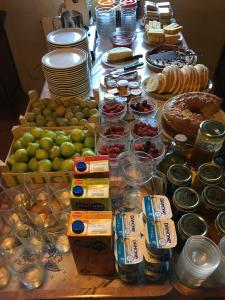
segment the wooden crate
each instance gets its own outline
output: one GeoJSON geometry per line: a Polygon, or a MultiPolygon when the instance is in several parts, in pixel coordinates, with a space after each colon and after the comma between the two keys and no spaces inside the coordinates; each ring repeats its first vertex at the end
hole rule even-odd
{"type": "MultiPolygon", "coordinates": [[[[31,129],[31,127],[15,126],[12,128],[12,132],[14,139],[10,148],[7,156],[5,162],[0,160],[0,172],[2,181],[4,186],[13,187],[18,185],[23,182],[25,173],[13,173],[10,169],[7,163],[8,158],[13,152],[12,146],[15,141],[22,136],[24,132],[29,132],[31,129]]],[[[52,183],[57,183],[68,182],[70,181],[70,177],[73,172],[65,171],[57,171],[55,172],[46,172],[47,176],[50,178],[52,183]]],[[[48,127],[48,130],[53,130],[57,131],[62,130],[69,133],[72,129],[77,128],[83,129],[86,128],[95,136],[95,146],[96,144],[96,133],[94,124],[87,124],[87,126],[83,126],[53,127],[48,127]]],[[[25,174],[29,174],[32,179],[32,181],[38,183],[42,183],[46,182],[46,178],[44,172],[28,172],[25,174]]]]}
{"type": "MultiPolygon", "coordinates": [[[[25,112],[25,115],[20,115],[19,118],[20,123],[22,126],[29,127],[29,123],[26,119],[26,114],[32,111],[33,103],[37,101],[43,102],[45,103],[50,101],[51,100],[59,101],[64,105],[66,106],[65,103],[69,103],[70,100],[76,98],[82,98],[84,97],[76,96],[67,98],[59,100],[60,99],[50,98],[39,98],[39,97],[36,91],[33,90],[28,92],[28,97],[29,95],[30,100],[28,104],[27,108],[25,112]]],[[[100,119],[99,120],[99,115],[96,114],[95,119],[96,120],[89,123],[95,123],[95,125],[99,125],[100,119]]],[[[97,102],[99,101],[99,97],[95,92],[94,98],[97,102]]],[[[41,127],[45,129],[51,128],[49,127],[41,127]]]]}

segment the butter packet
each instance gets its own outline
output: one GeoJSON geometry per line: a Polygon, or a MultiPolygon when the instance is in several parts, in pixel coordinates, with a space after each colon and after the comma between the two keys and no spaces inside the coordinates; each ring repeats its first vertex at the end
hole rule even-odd
{"type": "Polygon", "coordinates": [[[80,199],[103,199],[101,198],[108,199],[109,197],[109,179],[107,178],[90,178],[86,179],[74,179],[72,180],[71,191],[71,198],[80,199]]]}
{"type": "Polygon", "coordinates": [[[116,260],[121,267],[131,266],[132,267],[137,267],[143,260],[142,242],[140,237],[133,237],[135,236],[124,238],[117,238],[115,235],[114,253],[116,260]]]}
{"type": "Polygon", "coordinates": [[[172,218],[172,213],[171,206],[169,200],[166,196],[158,195],[148,195],[150,196],[145,196],[142,202],[142,209],[145,217],[155,220],[166,220],[172,218]]]}
{"type": "Polygon", "coordinates": [[[146,241],[148,248],[167,249],[173,248],[176,246],[177,242],[177,238],[175,226],[174,222],[170,219],[161,221],[155,221],[148,219],[146,224],[145,225],[145,235],[146,241]]]}
{"type": "Polygon", "coordinates": [[[128,211],[126,212],[120,212],[115,215],[113,224],[115,233],[118,237],[122,237],[123,238],[131,236],[141,236],[142,229],[143,227],[142,214],[139,213],[135,211],[128,211]]]}

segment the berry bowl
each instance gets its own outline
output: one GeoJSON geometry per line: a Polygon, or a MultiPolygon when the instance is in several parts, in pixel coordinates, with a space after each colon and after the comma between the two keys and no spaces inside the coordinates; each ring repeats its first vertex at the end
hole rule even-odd
{"type": "Polygon", "coordinates": [[[107,121],[102,123],[99,129],[99,133],[101,137],[106,137],[112,135],[116,135],[125,137],[129,137],[130,133],[130,127],[128,123],[126,121],[122,120],[118,120],[117,122],[111,121],[107,121]]]}
{"type": "Polygon", "coordinates": [[[127,139],[120,135],[110,135],[103,137],[103,136],[99,138],[97,145],[97,153],[100,155],[108,155],[110,160],[115,161],[116,161],[117,156],[121,153],[129,150],[129,144],[128,139],[127,139]]]}
{"type": "Polygon", "coordinates": [[[149,138],[155,137],[162,136],[162,132],[160,123],[154,118],[149,118],[148,120],[142,119],[136,120],[132,122],[131,127],[131,133],[134,139],[136,139],[140,137],[151,137],[149,138]]]}
{"type": "Polygon", "coordinates": [[[156,115],[157,108],[157,104],[156,100],[146,95],[141,95],[132,99],[129,104],[130,110],[130,111],[133,115],[135,119],[154,117],[155,113],[156,115]]]}
{"type": "Polygon", "coordinates": [[[153,157],[154,160],[156,165],[157,165],[161,162],[165,155],[165,146],[163,142],[162,141],[161,137],[152,137],[154,138],[146,137],[142,137],[133,141],[132,145],[131,147],[132,151],[142,151],[149,154],[149,155],[153,157]]]}
{"type": "Polygon", "coordinates": [[[107,120],[111,120],[115,121],[123,119],[125,117],[127,110],[127,104],[123,97],[116,96],[116,97],[110,99],[106,99],[100,103],[99,108],[100,114],[102,119],[106,121],[107,120]]]}

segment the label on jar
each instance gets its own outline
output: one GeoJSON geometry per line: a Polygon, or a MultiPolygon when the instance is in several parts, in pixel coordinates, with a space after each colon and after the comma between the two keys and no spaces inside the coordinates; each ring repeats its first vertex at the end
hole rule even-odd
{"type": "Polygon", "coordinates": [[[114,249],[115,253],[115,257],[119,265],[134,265],[138,264],[143,261],[142,242],[140,237],[136,237],[118,238],[116,236],[115,240],[115,244],[114,249]]]}
{"type": "Polygon", "coordinates": [[[114,222],[114,229],[116,234],[120,237],[139,236],[141,235],[143,225],[142,219],[142,215],[136,212],[132,211],[130,212],[121,212],[115,215],[114,222]]]}
{"type": "Polygon", "coordinates": [[[166,249],[173,248],[176,246],[177,242],[177,238],[175,226],[173,221],[169,219],[167,220],[159,221],[155,221],[148,219],[147,223],[145,225],[145,236],[148,247],[149,248],[166,249]]]}
{"type": "Polygon", "coordinates": [[[172,213],[170,203],[167,197],[159,195],[154,195],[152,196],[145,196],[142,202],[142,208],[144,213],[146,217],[155,220],[164,220],[172,218],[172,213]]]}

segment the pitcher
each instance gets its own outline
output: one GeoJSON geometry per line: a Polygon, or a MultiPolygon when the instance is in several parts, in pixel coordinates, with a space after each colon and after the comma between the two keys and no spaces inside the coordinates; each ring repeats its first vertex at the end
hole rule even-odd
{"type": "Polygon", "coordinates": [[[113,195],[113,204],[115,209],[124,207],[129,208],[137,208],[141,209],[141,205],[143,197],[147,195],[164,195],[166,191],[166,185],[167,181],[166,176],[162,173],[156,170],[154,159],[149,155],[141,151],[137,151],[133,152],[128,151],[121,153],[118,157],[118,161],[119,165],[118,169],[118,173],[121,177],[117,184],[117,194],[113,195]]]}

